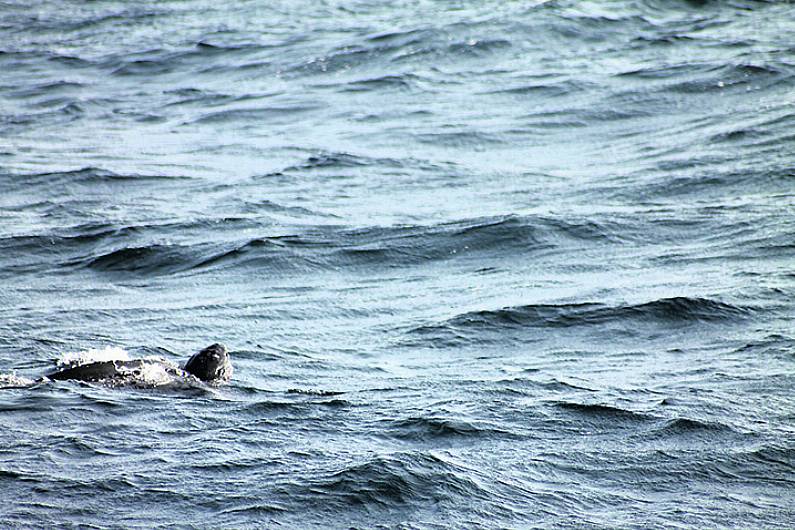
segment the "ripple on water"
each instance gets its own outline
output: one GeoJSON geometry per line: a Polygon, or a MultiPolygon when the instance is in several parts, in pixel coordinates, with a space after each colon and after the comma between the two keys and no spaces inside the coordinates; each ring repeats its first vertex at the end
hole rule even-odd
{"type": "Polygon", "coordinates": [[[793,125],[793,22],[791,2],[686,0],[482,2],[240,2],[232,10],[205,0],[135,3],[13,1],[0,8],[0,125],[0,434],[0,520],[10,527],[363,528],[795,528],[793,449],[792,233],[793,125]],[[236,373],[229,385],[211,391],[108,386],[40,379],[65,352],[122,344],[134,357],[161,356],[222,340],[232,347],[236,373]]]}

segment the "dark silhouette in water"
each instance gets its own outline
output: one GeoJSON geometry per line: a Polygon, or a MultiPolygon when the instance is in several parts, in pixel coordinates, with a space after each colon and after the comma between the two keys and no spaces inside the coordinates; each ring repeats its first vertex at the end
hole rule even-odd
{"type": "Polygon", "coordinates": [[[187,361],[182,370],[178,369],[156,360],[145,360],[139,359],[126,361],[118,360],[87,363],[70,366],[47,375],[51,380],[110,381],[117,380],[122,381],[134,379],[141,374],[146,367],[157,363],[162,365],[166,372],[174,376],[181,376],[192,375],[204,382],[214,383],[227,382],[231,377],[233,369],[226,346],[217,343],[209,346],[196,353],[187,361]]]}
{"type": "Polygon", "coordinates": [[[184,366],[184,370],[194,375],[198,378],[204,381],[228,381],[231,377],[233,369],[229,357],[227,349],[221,344],[216,343],[200,351],[192,356],[184,366]]]}

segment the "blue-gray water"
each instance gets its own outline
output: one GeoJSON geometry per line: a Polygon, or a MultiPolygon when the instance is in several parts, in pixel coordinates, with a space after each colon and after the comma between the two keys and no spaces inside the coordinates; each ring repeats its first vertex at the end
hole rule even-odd
{"type": "Polygon", "coordinates": [[[795,521],[795,5],[785,1],[594,0],[590,1],[358,0],[94,2],[5,0],[0,3],[0,372],[8,387],[0,392],[0,527],[83,528],[793,528],[795,521]],[[15,380],[35,380],[66,354],[111,346],[176,361],[217,340],[229,346],[236,370],[231,384],[206,392],[104,386],[66,381],[14,385],[15,380]]]}

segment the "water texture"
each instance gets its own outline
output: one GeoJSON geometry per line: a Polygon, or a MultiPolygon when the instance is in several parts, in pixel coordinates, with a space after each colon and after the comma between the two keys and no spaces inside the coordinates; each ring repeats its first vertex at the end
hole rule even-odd
{"type": "Polygon", "coordinates": [[[694,0],[406,1],[357,0],[94,2],[0,1],[0,387],[0,519],[4,528],[793,528],[795,520],[795,5],[787,1],[694,0]],[[131,388],[39,379],[59,359],[105,348],[121,349],[132,358],[157,356],[176,363],[215,341],[230,348],[236,374],[229,385],[213,389],[131,388]]]}

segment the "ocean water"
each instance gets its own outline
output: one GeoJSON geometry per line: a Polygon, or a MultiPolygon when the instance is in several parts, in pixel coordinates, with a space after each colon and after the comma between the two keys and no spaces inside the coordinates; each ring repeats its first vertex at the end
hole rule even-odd
{"type": "Polygon", "coordinates": [[[0,525],[4,528],[612,528],[794,528],[795,517],[795,4],[787,1],[715,0],[443,0],[139,1],[3,0],[0,4],[0,387],[0,525]],[[236,372],[229,385],[203,388],[144,388],[39,379],[60,360],[107,352],[179,362],[214,341],[228,346],[236,372]]]}

